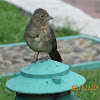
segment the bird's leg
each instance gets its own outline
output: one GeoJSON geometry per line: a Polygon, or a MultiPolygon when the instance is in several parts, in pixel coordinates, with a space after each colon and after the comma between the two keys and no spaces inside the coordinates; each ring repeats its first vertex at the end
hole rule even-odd
{"type": "Polygon", "coordinates": [[[49,57],[48,58],[48,53],[47,55],[44,59],[43,58],[41,62],[42,62],[46,60],[48,61],[49,57]]]}
{"type": "Polygon", "coordinates": [[[38,51],[36,58],[36,62],[38,59],[38,57],[39,53],[38,51]]]}
{"type": "Polygon", "coordinates": [[[47,55],[45,58],[47,61],[49,59],[48,54],[47,55]]]}
{"type": "Polygon", "coordinates": [[[36,62],[38,59],[39,52],[38,51],[36,58],[36,60],[31,63],[36,63],[36,62]]]}

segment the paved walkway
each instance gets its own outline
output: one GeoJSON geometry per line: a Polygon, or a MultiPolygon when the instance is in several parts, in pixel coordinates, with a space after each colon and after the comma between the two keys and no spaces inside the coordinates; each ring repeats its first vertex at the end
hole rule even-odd
{"type": "Polygon", "coordinates": [[[100,18],[100,0],[63,0],[63,1],[72,5],[81,9],[85,12],[93,17],[98,18],[100,18]]]}
{"type": "Polygon", "coordinates": [[[50,23],[52,23],[56,26],[61,26],[65,25],[66,22],[67,24],[67,18],[73,25],[73,29],[82,28],[81,32],[79,33],[83,34],[87,34],[88,35],[100,37],[100,19],[96,19],[83,12],[82,10],[75,7],[69,4],[65,3],[61,0],[4,0],[15,5],[23,9],[27,12],[31,13],[31,14],[33,13],[35,9],[39,8],[43,8],[47,10],[48,11],[50,15],[54,17],[54,20],[50,23]]]}

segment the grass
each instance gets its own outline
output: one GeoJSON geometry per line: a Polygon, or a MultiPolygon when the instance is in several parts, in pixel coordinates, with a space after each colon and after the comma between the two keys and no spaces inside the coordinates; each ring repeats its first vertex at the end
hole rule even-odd
{"type": "Polygon", "coordinates": [[[55,31],[55,36],[58,37],[69,36],[76,35],[80,34],[81,28],[79,29],[74,30],[73,27],[74,27],[72,23],[71,25],[71,21],[70,23],[68,19],[66,19],[66,23],[62,26],[64,27],[56,27],[55,29],[55,26],[53,26],[55,31]]]}
{"type": "MultiPolygon", "coordinates": [[[[23,16],[21,11],[19,11],[19,9],[14,6],[4,2],[5,1],[0,0],[0,25],[1,23],[0,28],[0,44],[4,44],[11,43],[21,42],[25,40],[23,38],[24,30],[29,21],[25,16],[23,16]]],[[[75,35],[79,34],[79,30],[74,31],[72,28],[70,23],[68,21],[66,28],[65,26],[61,28],[62,27],[53,28],[55,29],[55,33],[56,37],[64,36],[75,35]]]]}
{"type": "Polygon", "coordinates": [[[6,82],[12,77],[4,77],[0,78],[0,100],[14,100],[15,94],[15,93],[8,90],[5,86],[6,82]]]}
{"type": "Polygon", "coordinates": [[[85,82],[84,87],[86,84],[87,88],[88,89],[89,88],[89,84],[91,88],[89,90],[84,90],[86,89],[84,88],[83,91],[81,87],[80,90],[75,91],[77,90],[72,90],[72,94],[79,98],[83,100],[100,100],[100,69],[97,69],[89,71],[85,71],[77,72],[76,70],[77,73],[85,77],[86,79],[86,83],[85,82]],[[99,84],[99,86],[98,90],[93,90],[95,89],[91,90],[92,88],[91,84],[92,85],[94,85],[92,86],[97,85],[98,86],[99,84]]]}
{"type": "Polygon", "coordinates": [[[0,44],[4,44],[18,42],[24,41],[23,36],[24,31],[25,27],[28,23],[28,19],[25,18],[25,16],[22,16],[22,12],[18,10],[15,6],[8,4],[1,0],[0,1],[0,44]]]}
{"type": "MultiPolygon", "coordinates": [[[[87,86],[92,85],[99,85],[99,89],[100,89],[100,69],[94,69],[96,70],[87,71],[83,71],[79,72],[75,71],[77,73],[85,77],[86,78],[86,82],[84,86],[87,85],[87,86]]],[[[81,99],[82,100],[100,100],[100,90],[84,90],[81,89],[76,91],[74,90],[72,90],[71,93],[75,96],[81,99]]],[[[2,97],[2,100],[14,100],[15,94],[14,92],[10,92],[10,91],[6,89],[5,84],[8,79],[11,79],[9,78],[4,78],[0,79],[0,100],[1,100],[2,97]]]]}

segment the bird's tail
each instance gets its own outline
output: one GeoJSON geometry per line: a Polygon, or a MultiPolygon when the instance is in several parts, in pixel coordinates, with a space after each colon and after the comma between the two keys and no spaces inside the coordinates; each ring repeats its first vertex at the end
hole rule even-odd
{"type": "Polygon", "coordinates": [[[49,54],[52,60],[59,61],[57,62],[62,62],[62,59],[58,51],[56,50],[52,50],[49,54]]]}

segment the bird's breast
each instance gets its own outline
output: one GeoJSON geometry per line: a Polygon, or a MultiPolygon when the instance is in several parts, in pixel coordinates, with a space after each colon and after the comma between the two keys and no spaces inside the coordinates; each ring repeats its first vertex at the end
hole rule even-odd
{"type": "Polygon", "coordinates": [[[47,34],[40,34],[36,36],[34,37],[36,38],[32,38],[32,37],[27,39],[27,43],[31,49],[32,49],[37,52],[48,52],[49,54],[50,50],[51,52],[52,46],[49,40],[49,35],[47,34]]]}

